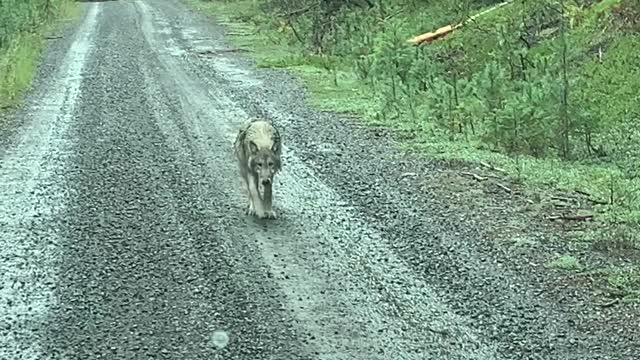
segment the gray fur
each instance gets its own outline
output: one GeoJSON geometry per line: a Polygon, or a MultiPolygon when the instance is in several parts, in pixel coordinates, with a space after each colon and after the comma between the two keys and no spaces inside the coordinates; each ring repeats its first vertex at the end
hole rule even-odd
{"type": "Polygon", "coordinates": [[[282,138],[279,131],[270,122],[260,119],[255,119],[243,125],[239,130],[234,143],[234,153],[238,163],[243,190],[249,201],[247,213],[262,218],[276,218],[276,212],[272,209],[273,186],[273,178],[281,169],[282,138]]]}

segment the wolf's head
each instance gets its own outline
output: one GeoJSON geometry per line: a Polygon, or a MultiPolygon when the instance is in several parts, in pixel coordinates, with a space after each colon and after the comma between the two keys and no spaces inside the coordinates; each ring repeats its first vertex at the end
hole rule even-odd
{"type": "Polygon", "coordinates": [[[279,171],[281,165],[280,154],[280,147],[278,142],[276,142],[269,148],[259,148],[254,142],[250,141],[249,144],[250,153],[249,160],[249,166],[252,172],[257,175],[259,184],[267,186],[272,184],[275,173],[279,171]]]}

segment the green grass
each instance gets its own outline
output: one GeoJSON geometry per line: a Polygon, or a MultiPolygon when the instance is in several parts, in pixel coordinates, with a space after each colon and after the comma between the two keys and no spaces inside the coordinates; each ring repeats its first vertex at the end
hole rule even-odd
{"type": "Polygon", "coordinates": [[[582,272],[578,275],[591,278],[595,280],[600,291],[608,297],[622,300],[622,302],[636,303],[640,302],[640,267],[636,265],[628,265],[626,266],[607,266],[592,270],[582,272]]]}
{"type": "MultiPolygon", "coordinates": [[[[584,50],[597,41],[607,40],[607,47],[601,61],[594,56],[587,57],[583,54],[573,55],[570,76],[590,75],[589,86],[580,86],[575,95],[592,100],[590,109],[596,116],[608,119],[601,124],[604,129],[594,138],[611,149],[626,155],[601,161],[592,157],[577,161],[563,161],[555,157],[512,156],[491,149],[478,139],[450,141],[446,136],[433,136],[433,126],[405,114],[380,116],[380,110],[385,104],[385,97],[357,77],[352,66],[356,56],[346,55],[326,58],[310,55],[293,37],[289,28],[277,33],[277,23],[269,21],[259,8],[261,1],[246,0],[235,2],[184,0],[227,24],[236,32],[243,34],[229,36],[234,44],[248,50],[259,66],[285,68],[298,75],[310,91],[312,104],[322,109],[359,114],[367,124],[387,126],[401,133],[414,133],[401,145],[439,159],[468,161],[472,163],[485,162],[506,169],[510,177],[532,186],[552,187],[571,191],[578,190],[588,192],[597,200],[607,201],[613,197],[614,205],[602,206],[597,214],[600,219],[608,223],[623,222],[637,226],[640,219],[640,181],[628,175],[636,166],[632,157],[639,154],[640,129],[635,124],[639,120],[632,113],[640,102],[640,64],[636,55],[640,45],[640,33],[602,32],[601,28],[611,21],[610,10],[622,1],[604,0],[587,9],[569,8],[571,29],[568,40],[578,50],[584,50]],[[324,66],[330,60],[330,66],[324,66]]],[[[431,53],[436,54],[464,46],[464,53],[457,61],[456,65],[470,73],[480,70],[489,59],[498,41],[497,34],[481,30],[496,23],[512,21],[516,2],[486,15],[473,24],[429,45],[431,53]]],[[[439,1],[414,16],[400,15],[390,21],[399,23],[403,39],[447,24],[455,19],[439,1]]],[[[553,35],[553,27],[541,26],[542,32],[537,37],[537,46],[530,51],[545,54],[557,52],[558,40],[553,35]]]]}
{"type": "Polygon", "coordinates": [[[556,258],[556,259],[549,261],[546,265],[547,267],[552,268],[563,270],[572,271],[576,271],[581,269],[582,267],[581,265],[575,257],[570,255],[564,255],[556,258]]]}
{"type": "Polygon", "coordinates": [[[0,109],[6,108],[14,105],[19,101],[22,94],[26,88],[30,85],[46,42],[45,36],[58,30],[61,24],[59,20],[64,20],[73,17],[77,14],[77,3],[70,0],[59,1],[60,6],[57,10],[58,18],[50,19],[30,31],[23,31],[10,34],[9,38],[9,42],[5,48],[0,49],[0,109]]]}
{"type": "Polygon", "coordinates": [[[32,79],[43,42],[40,36],[36,35],[20,35],[9,47],[0,59],[0,107],[7,107],[14,104],[23,90],[28,87],[32,79]]]}
{"type": "Polygon", "coordinates": [[[634,266],[624,268],[616,267],[612,267],[605,269],[606,282],[610,290],[618,295],[622,296],[627,301],[631,301],[635,302],[640,301],[640,275],[638,267],[634,266]]]}

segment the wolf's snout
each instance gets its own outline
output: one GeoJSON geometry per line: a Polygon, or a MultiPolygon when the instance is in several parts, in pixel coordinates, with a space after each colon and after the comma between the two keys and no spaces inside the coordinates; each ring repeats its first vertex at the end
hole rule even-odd
{"type": "Polygon", "coordinates": [[[271,180],[269,179],[263,179],[262,181],[262,185],[269,185],[271,184],[271,180]]]}

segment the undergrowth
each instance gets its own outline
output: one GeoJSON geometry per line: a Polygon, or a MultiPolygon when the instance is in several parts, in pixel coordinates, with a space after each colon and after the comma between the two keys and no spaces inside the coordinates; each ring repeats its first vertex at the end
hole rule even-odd
{"type": "Polygon", "coordinates": [[[491,0],[422,1],[416,0],[373,1],[283,0],[186,0],[230,26],[235,44],[249,50],[260,66],[286,68],[298,74],[310,91],[313,103],[322,109],[359,114],[368,123],[392,128],[404,140],[404,146],[444,159],[488,163],[506,170],[511,177],[526,184],[588,194],[599,229],[588,234],[596,248],[608,242],[633,250],[640,248],[640,62],[637,54],[640,47],[640,0],[517,0],[479,17],[444,37],[417,47],[407,42],[409,38],[465,19],[500,2],[491,0]]]}
{"type": "Polygon", "coordinates": [[[0,0],[0,109],[6,108],[16,103],[22,93],[30,84],[36,68],[38,60],[44,45],[44,34],[50,32],[61,18],[70,16],[74,14],[75,4],[73,0],[0,0]]]}

